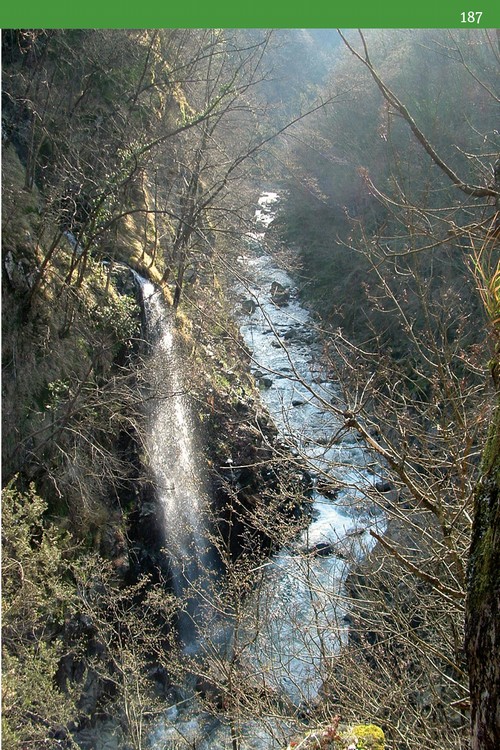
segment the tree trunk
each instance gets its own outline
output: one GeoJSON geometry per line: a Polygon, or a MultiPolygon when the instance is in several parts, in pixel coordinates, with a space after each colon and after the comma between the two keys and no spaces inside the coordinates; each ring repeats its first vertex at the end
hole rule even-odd
{"type": "Polygon", "coordinates": [[[466,646],[469,670],[471,705],[471,750],[498,750],[500,746],[500,402],[497,409],[483,457],[483,476],[476,490],[475,509],[468,572],[468,596],[466,612],[466,646]]]}

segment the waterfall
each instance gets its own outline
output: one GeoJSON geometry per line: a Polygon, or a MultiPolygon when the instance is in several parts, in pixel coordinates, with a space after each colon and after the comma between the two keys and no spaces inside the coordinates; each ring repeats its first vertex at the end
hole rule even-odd
{"type": "Polygon", "coordinates": [[[161,290],[135,273],[142,294],[148,340],[151,346],[147,371],[151,395],[147,402],[147,421],[145,441],[151,475],[159,508],[158,521],[162,526],[166,550],[170,563],[174,591],[183,607],[179,620],[179,634],[187,651],[196,651],[203,616],[202,600],[209,601],[208,592],[215,565],[209,541],[207,517],[209,501],[201,452],[196,445],[196,435],[183,379],[182,364],[175,341],[173,317],[165,304],[161,290]]]}
{"type": "MultiPolygon", "coordinates": [[[[170,315],[158,290],[139,276],[152,351],[148,366],[153,396],[149,410],[146,443],[152,476],[161,508],[166,544],[171,560],[176,594],[188,602],[179,629],[187,651],[209,654],[211,644],[218,642],[221,654],[238,653],[238,666],[247,671],[248,683],[298,711],[316,703],[328,663],[346,637],[347,627],[338,596],[346,570],[344,551],[350,560],[363,555],[370,543],[368,529],[383,526],[383,519],[363,501],[366,490],[374,481],[373,459],[350,433],[331,440],[339,431],[339,420],[324,404],[341,402],[338,387],[315,370],[318,353],[311,316],[294,294],[292,278],[272,259],[265,246],[265,232],[274,218],[274,205],[279,199],[275,193],[265,193],[259,200],[254,229],[240,258],[242,278],[247,278],[240,292],[247,299],[239,326],[252,358],[252,370],[261,387],[262,399],[290,450],[301,457],[309,473],[329,476],[339,485],[335,497],[325,496],[316,488],[313,493],[314,504],[312,520],[306,531],[261,566],[261,584],[244,600],[238,628],[230,633],[210,610],[210,601],[215,567],[208,542],[210,535],[204,512],[208,505],[201,454],[196,442],[170,315]],[[199,634],[207,634],[206,650],[199,634]]],[[[151,734],[150,745],[155,750],[192,746],[205,750],[223,750],[231,740],[228,723],[207,713],[194,695],[185,704],[169,706],[151,734]]],[[[278,737],[290,734],[290,717],[276,715],[272,704],[267,713],[247,718],[239,727],[242,749],[271,750],[284,746],[278,737]]]]}

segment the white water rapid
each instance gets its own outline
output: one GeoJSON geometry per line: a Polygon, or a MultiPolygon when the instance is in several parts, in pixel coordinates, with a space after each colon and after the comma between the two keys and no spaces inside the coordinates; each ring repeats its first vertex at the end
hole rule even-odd
{"type": "Polygon", "coordinates": [[[262,398],[287,443],[311,473],[337,485],[335,499],[314,491],[313,520],[296,545],[281,551],[267,568],[263,583],[253,603],[261,619],[253,650],[255,663],[265,674],[266,683],[276,690],[284,691],[295,705],[312,703],[318,695],[328,662],[346,636],[343,608],[338,596],[347,569],[343,558],[356,559],[363,555],[370,544],[367,531],[370,526],[384,525],[379,513],[373,506],[367,506],[363,489],[374,483],[373,458],[358,443],[355,434],[342,432],[339,420],[326,405],[332,403],[342,407],[339,388],[318,371],[319,351],[312,318],[296,297],[292,278],[275,262],[265,247],[265,231],[274,219],[278,195],[270,192],[261,196],[255,218],[257,231],[248,236],[248,250],[240,257],[241,275],[246,280],[240,290],[247,315],[242,318],[240,328],[253,360],[253,370],[262,387],[262,398]]]}

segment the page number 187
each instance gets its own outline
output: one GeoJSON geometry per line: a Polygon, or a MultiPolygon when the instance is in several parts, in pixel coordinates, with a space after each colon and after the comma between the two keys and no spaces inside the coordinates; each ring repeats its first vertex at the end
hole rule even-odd
{"type": "Polygon", "coordinates": [[[481,18],[484,12],[467,11],[469,12],[461,12],[461,23],[475,24],[479,24],[481,18]]]}

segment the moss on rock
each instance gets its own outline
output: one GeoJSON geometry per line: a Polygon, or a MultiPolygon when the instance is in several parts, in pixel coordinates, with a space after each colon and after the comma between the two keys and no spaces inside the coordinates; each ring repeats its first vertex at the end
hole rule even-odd
{"type": "Polygon", "coordinates": [[[384,750],[385,746],[385,736],[383,730],[375,724],[362,724],[360,725],[353,726],[351,731],[356,744],[355,743],[356,750],[384,750]]]}
{"type": "Polygon", "coordinates": [[[325,727],[318,727],[307,732],[300,737],[293,738],[287,746],[287,750],[385,750],[385,736],[383,731],[379,726],[372,724],[360,724],[352,726],[344,727],[338,723],[339,717],[335,717],[332,723],[325,727]]]}

